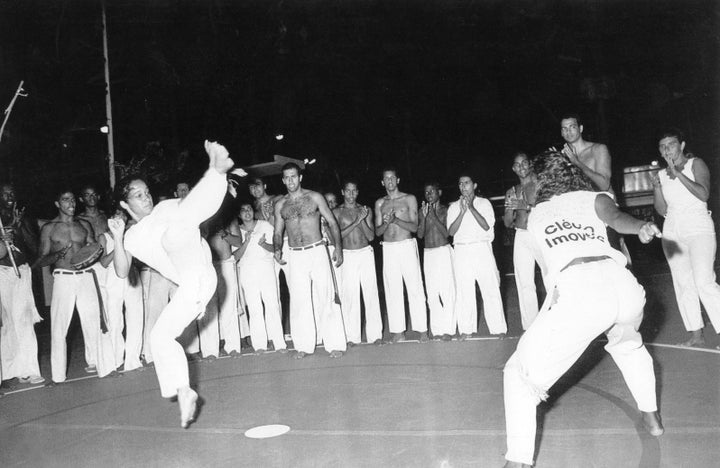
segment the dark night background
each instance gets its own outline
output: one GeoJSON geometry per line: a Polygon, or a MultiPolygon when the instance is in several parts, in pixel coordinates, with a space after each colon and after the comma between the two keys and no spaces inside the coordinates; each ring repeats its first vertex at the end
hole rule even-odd
{"type": "MultiPolygon", "coordinates": [[[[476,176],[481,194],[499,195],[516,180],[510,169],[512,151],[521,148],[533,154],[562,141],[559,132],[559,114],[572,109],[583,115],[586,139],[608,143],[613,158],[614,186],[620,189],[623,167],[658,160],[656,133],[665,125],[677,125],[687,133],[689,149],[706,160],[714,177],[718,168],[718,55],[720,10],[716,1],[407,1],[347,0],[259,1],[108,0],[106,4],[116,162],[126,165],[146,157],[145,168],[155,175],[157,193],[179,178],[194,178],[205,162],[201,144],[207,137],[224,143],[241,166],[272,160],[272,154],[319,160],[307,173],[305,187],[339,192],[339,181],[348,175],[361,180],[361,202],[368,204],[381,193],[380,170],[389,163],[399,168],[402,189],[420,195],[421,183],[434,177],[447,187],[445,200],[456,197],[455,181],[459,171],[468,170],[476,176]],[[286,135],[283,141],[274,140],[276,132],[286,135]]],[[[106,138],[95,129],[105,124],[101,0],[0,0],[0,106],[7,107],[21,79],[29,96],[17,99],[0,146],[0,178],[15,181],[22,201],[40,215],[53,216],[52,193],[62,185],[77,189],[84,181],[107,185],[106,138]]],[[[281,190],[277,180],[271,182],[275,193],[281,190]]]]}

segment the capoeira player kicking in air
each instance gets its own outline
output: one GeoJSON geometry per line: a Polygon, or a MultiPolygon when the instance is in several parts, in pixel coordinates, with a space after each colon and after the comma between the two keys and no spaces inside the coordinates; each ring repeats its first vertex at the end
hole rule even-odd
{"type": "Polygon", "coordinates": [[[535,320],[519,341],[517,349],[504,367],[504,394],[507,440],[506,467],[532,466],[535,448],[536,428],[536,406],[547,397],[547,391],[570,367],[597,336],[605,331],[609,342],[605,348],[615,360],[642,414],[642,423],[652,436],[660,436],[664,431],[657,409],[655,378],[652,359],[643,344],[638,328],[642,320],[646,294],[633,275],[625,268],[626,258],[621,252],[611,247],[607,239],[606,225],[624,234],[636,234],[644,244],[662,235],[655,224],[638,220],[620,211],[607,192],[594,192],[590,180],[561,153],[549,152],[538,157],[534,164],[538,176],[536,205],[529,216],[528,230],[539,245],[548,268],[548,299],[535,320]]]}
{"type": "Polygon", "coordinates": [[[115,239],[114,267],[121,278],[127,275],[134,256],[178,285],[177,290],[159,317],[150,335],[155,365],[162,396],[166,398],[177,397],[180,409],[181,427],[186,428],[194,420],[198,397],[197,393],[190,388],[187,361],[182,347],[176,340],[187,326],[203,313],[216,288],[217,278],[207,243],[200,236],[199,225],[214,214],[221,205],[227,189],[226,173],[232,168],[233,162],[224,146],[206,140],[205,149],[209,157],[209,168],[184,200],[174,199],[164,201],[155,206],[146,183],[138,177],[127,177],[119,187],[121,195],[120,205],[138,222],[125,233],[123,220],[114,218],[109,221],[109,227],[115,239]]]}

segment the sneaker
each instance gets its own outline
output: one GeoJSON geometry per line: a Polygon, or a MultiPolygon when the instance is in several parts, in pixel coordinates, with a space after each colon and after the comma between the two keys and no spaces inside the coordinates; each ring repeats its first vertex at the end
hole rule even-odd
{"type": "Polygon", "coordinates": [[[95,365],[90,365],[84,368],[85,372],[90,374],[95,373],[97,373],[97,370],[95,365]]]}

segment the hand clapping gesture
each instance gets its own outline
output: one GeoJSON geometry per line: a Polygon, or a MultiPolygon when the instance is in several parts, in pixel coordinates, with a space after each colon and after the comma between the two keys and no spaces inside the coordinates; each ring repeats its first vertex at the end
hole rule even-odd
{"type": "Polygon", "coordinates": [[[567,156],[570,161],[572,164],[577,166],[579,161],[578,156],[575,150],[572,146],[567,143],[563,146],[563,147],[561,152],[566,156],[567,156]]]}
{"type": "Polygon", "coordinates": [[[122,218],[118,217],[113,217],[108,220],[108,227],[114,239],[118,240],[123,238],[124,233],[125,229],[125,222],[122,218]]]}
{"type": "Polygon", "coordinates": [[[383,215],[383,222],[387,224],[391,224],[394,220],[396,216],[395,217],[395,213],[394,208],[393,208],[383,215]]]}

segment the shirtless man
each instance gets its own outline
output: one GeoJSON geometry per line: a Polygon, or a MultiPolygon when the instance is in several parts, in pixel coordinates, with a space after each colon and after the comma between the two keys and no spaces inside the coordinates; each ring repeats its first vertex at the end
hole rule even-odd
{"type": "Polygon", "coordinates": [[[325,218],[336,247],[333,257],[336,267],[342,265],[343,259],[342,240],[337,222],[321,193],[301,188],[302,175],[299,167],[294,162],[283,165],[282,180],[288,193],[275,204],[273,242],[275,259],[280,264],[286,263],[283,257],[283,235],[287,229],[289,249],[287,261],[289,274],[291,336],[299,359],[313,353],[316,345],[316,324],[330,357],[340,357],[346,349],[346,340],[337,290],[335,294],[337,301],[333,303],[333,283],[329,253],[320,229],[320,215],[325,218]]]}
{"type": "Polygon", "coordinates": [[[457,325],[461,341],[466,339],[473,333],[477,332],[477,307],[475,284],[479,286],[484,306],[484,313],[489,332],[503,338],[507,331],[500,289],[500,278],[492,248],[495,219],[493,208],[489,200],[476,196],[475,192],[477,185],[469,175],[460,175],[458,182],[461,197],[449,206],[447,220],[449,233],[453,238],[455,253],[455,276],[457,285],[456,308],[457,325]]]}
{"type": "Polygon", "coordinates": [[[440,337],[444,341],[450,341],[455,331],[455,321],[456,285],[453,263],[453,250],[449,241],[449,236],[446,225],[447,221],[447,206],[439,202],[442,191],[437,182],[432,182],[425,185],[424,190],[425,201],[422,202],[419,218],[417,237],[424,240],[424,263],[425,285],[427,293],[427,301],[430,311],[430,328],[434,337],[440,337]]]}
{"type": "Polygon", "coordinates": [[[84,211],[77,215],[77,218],[88,221],[92,226],[95,237],[98,242],[103,233],[107,232],[108,228],[107,222],[108,218],[104,212],[98,208],[98,204],[100,196],[92,185],[87,185],[81,189],[80,199],[84,206],[84,211]]]}
{"type": "Polygon", "coordinates": [[[583,127],[580,117],[576,114],[564,114],[561,119],[561,134],[566,143],[560,151],[569,158],[571,163],[579,168],[592,182],[594,188],[598,191],[612,191],[610,180],[611,176],[611,158],[607,146],[603,144],[584,140],[582,135],[583,127]]]}
{"type": "Polygon", "coordinates": [[[512,170],[518,176],[520,183],[510,188],[506,193],[503,221],[506,228],[515,230],[513,250],[513,260],[514,274],[518,296],[523,331],[527,329],[538,314],[538,302],[535,281],[535,262],[539,265],[544,277],[545,273],[545,266],[537,246],[527,230],[528,215],[534,203],[536,179],[529,156],[523,152],[517,152],[514,156],[512,170]]]}
{"type": "Polygon", "coordinates": [[[79,270],[71,263],[72,255],[86,245],[96,243],[93,229],[88,221],[74,218],[76,203],[73,192],[63,191],[58,194],[54,205],[58,208],[58,216],[41,227],[40,238],[39,257],[34,267],[54,266],[53,275],[54,279],[50,310],[51,322],[51,359],[52,381],[51,385],[64,382],[66,378],[67,364],[67,347],[66,338],[74,308],[77,307],[85,344],[85,358],[88,365],[87,372],[97,372],[100,378],[115,371],[113,349],[108,335],[106,338],[100,329],[100,293],[94,271],[91,267],[79,270]]]}
{"type": "Polygon", "coordinates": [[[374,238],[373,214],[371,209],[356,202],[359,191],[357,182],[348,180],[342,188],[343,204],[332,210],[340,226],[343,243],[343,258],[341,292],[342,309],[348,345],[353,346],[361,341],[361,307],[360,296],[361,290],[365,309],[365,327],[367,343],[382,344],[382,322],[373,249],[370,243],[374,238]]]}
{"type": "Polygon", "coordinates": [[[423,285],[416,239],[412,235],[417,232],[418,222],[417,200],[413,195],[401,192],[398,187],[400,181],[394,168],[389,168],[383,171],[382,182],[387,194],[375,202],[375,233],[383,238],[383,280],[385,293],[389,330],[392,335],[392,343],[403,340],[406,327],[403,293],[403,280],[407,289],[412,329],[420,334],[420,342],[427,342],[427,318],[423,285]]]}

